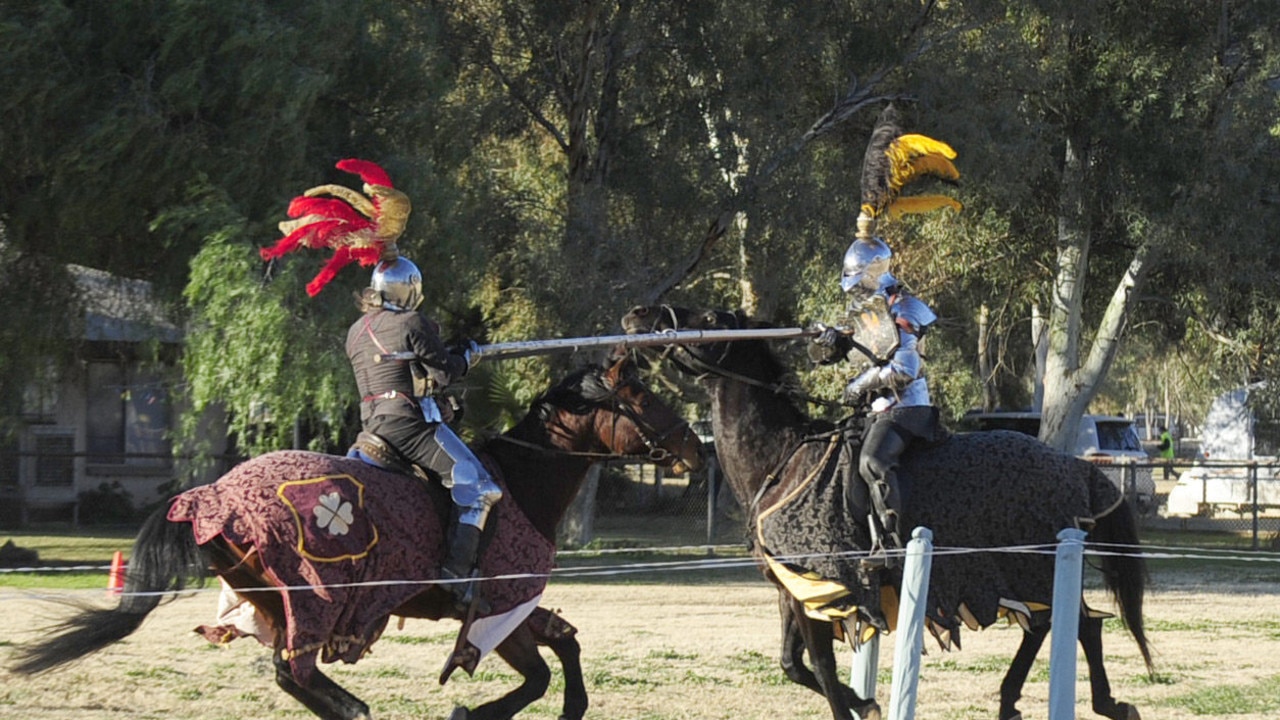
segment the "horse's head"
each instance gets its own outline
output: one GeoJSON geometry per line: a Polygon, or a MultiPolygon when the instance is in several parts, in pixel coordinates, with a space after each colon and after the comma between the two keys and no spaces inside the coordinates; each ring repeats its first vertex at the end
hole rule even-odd
{"type": "MultiPolygon", "coordinates": [[[[649,349],[648,356],[667,358],[683,371],[695,376],[716,370],[748,376],[759,382],[771,383],[779,379],[784,371],[777,366],[768,347],[759,341],[738,340],[667,346],[649,349]],[[749,348],[746,352],[731,352],[737,346],[749,348]]],[[[673,331],[754,329],[768,325],[753,321],[740,312],[713,309],[699,310],[669,305],[635,306],[620,320],[624,331],[629,334],[659,333],[673,331]]]]}
{"type": "Polygon", "coordinates": [[[544,396],[544,403],[557,409],[546,425],[565,441],[584,440],[612,455],[646,456],[651,462],[680,472],[701,467],[703,460],[701,442],[685,420],[672,408],[658,399],[641,380],[631,359],[625,356],[608,365],[587,368],[571,375],[544,396]]]}
{"type": "Polygon", "coordinates": [[[672,305],[634,306],[621,320],[622,328],[629,334],[671,331],[720,329],[735,329],[746,327],[746,319],[738,313],[721,310],[698,310],[672,305]]]}

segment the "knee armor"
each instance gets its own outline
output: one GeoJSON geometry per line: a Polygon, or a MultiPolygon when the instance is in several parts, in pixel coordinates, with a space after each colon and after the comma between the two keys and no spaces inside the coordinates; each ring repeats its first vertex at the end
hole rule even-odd
{"type": "Polygon", "coordinates": [[[452,461],[452,466],[440,474],[443,484],[450,490],[451,498],[460,511],[459,523],[484,528],[490,509],[502,498],[503,492],[472,452],[447,425],[440,425],[435,432],[434,440],[452,461]]]}

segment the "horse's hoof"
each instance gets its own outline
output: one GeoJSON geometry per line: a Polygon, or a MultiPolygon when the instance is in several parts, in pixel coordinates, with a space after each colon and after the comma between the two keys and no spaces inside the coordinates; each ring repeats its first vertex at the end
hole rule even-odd
{"type": "Polygon", "coordinates": [[[1120,702],[1116,702],[1112,706],[1110,711],[1094,709],[1095,713],[1102,715],[1112,720],[1141,720],[1140,713],[1136,707],[1128,703],[1120,702]]]}
{"type": "Polygon", "coordinates": [[[467,720],[468,716],[468,712],[467,708],[460,706],[456,706],[446,720],[467,720]]]}
{"type": "Polygon", "coordinates": [[[862,720],[882,720],[882,715],[880,705],[874,700],[870,700],[860,705],[857,705],[852,708],[857,715],[862,720]]]}

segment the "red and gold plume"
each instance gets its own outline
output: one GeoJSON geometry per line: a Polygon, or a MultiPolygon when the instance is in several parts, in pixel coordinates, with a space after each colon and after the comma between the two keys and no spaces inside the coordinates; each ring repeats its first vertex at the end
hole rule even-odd
{"type": "Polygon", "coordinates": [[[353,261],[367,268],[381,260],[391,260],[398,256],[397,240],[404,231],[412,206],[407,196],[395,188],[385,170],[373,162],[357,159],[343,159],[335,165],[338,169],[358,175],[364,180],[363,194],[344,186],[331,184],[314,187],[292,200],[288,209],[290,219],[277,225],[285,236],[272,246],[260,251],[263,260],[272,260],[301,247],[316,249],[331,248],[335,254],[306,287],[308,295],[314,296],[335,277],[338,271],[353,261]]]}
{"type": "Polygon", "coordinates": [[[876,221],[885,214],[895,217],[905,213],[922,213],[945,207],[961,210],[961,204],[952,197],[937,194],[902,196],[901,192],[909,184],[929,176],[953,183],[959,180],[959,172],[951,161],[956,157],[955,151],[946,143],[918,134],[905,134],[897,122],[897,111],[889,105],[882,113],[873,132],[864,158],[861,181],[861,210],[858,220],[858,238],[868,238],[874,235],[876,221]]]}

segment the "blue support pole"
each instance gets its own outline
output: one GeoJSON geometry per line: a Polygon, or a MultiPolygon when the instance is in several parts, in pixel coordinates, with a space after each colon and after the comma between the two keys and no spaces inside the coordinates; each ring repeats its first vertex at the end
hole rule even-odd
{"type": "Polygon", "coordinates": [[[1050,672],[1049,691],[1049,720],[1074,720],[1075,714],[1077,660],[1076,647],[1081,610],[1082,570],[1085,532],[1071,527],[1058,532],[1059,545],[1056,552],[1055,575],[1051,616],[1050,672]]]}
{"type": "Polygon", "coordinates": [[[880,635],[878,633],[854,651],[850,680],[850,686],[859,697],[865,699],[875,698],[879,661],[880,635]]]}
{"type": "Polygon", "coordinates": [[[925,605],[928,593],[932,556],[932,532],[922,527],[914,530],[907,546],[896,631],[895,653],[889,715],[890,720],[912,720],[914,716],[923,640],[925,605]]]}

